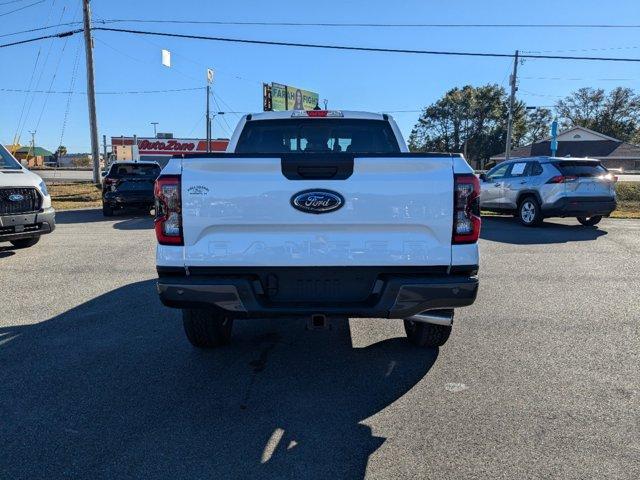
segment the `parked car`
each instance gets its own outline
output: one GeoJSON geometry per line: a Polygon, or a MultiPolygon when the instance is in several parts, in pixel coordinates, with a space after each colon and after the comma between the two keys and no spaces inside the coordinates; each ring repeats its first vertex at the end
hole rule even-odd
{"type": "Polygon", "coordinates": [[[480,175],[481,183],[480,205],[482,209],[495,212],[513,214],[526,226],[537,226],[547,217],[576,217],[581,224],[591,226],[598,224],[603,217],[611,214],[616,208],[615,177],[596,159],[581,159],[545,157],[514,158],[497,165],[486,173],[480,175]]]}
{"type": "Polygon", "coordinates": [[[408,341],[420,347],[441,347],[449,337],[455,308],[473,304],[478,289],[479,181],[460,154],[410,154],[395,121],[387,114],[321,111],[268,112],[243,116],[232,137],[227,153],[192,155],[171,159],[156,182],[156,217],[158,292],[164,305],[182,309],[186,337],[195,347],[208,348],[229,343],[235,318],[306,317],[309,327],[324,327],[330,317],[371,317],[403,319],[408,341]]]}
{"type": "Polygon", "coordinates": [[[141,162],[113,162],[103,179],[102,201],[103,205],[103,215],[108,217],[114,215],[115,211],[127,208],[151,210],[154,204],[154,182],[162,170],[157,162],[141,162]]]}
{"type": "Polygon", "coordinates": [[[43,181],[39,176],[25,168],[0,144],[0,242],[10,242],[15,248],[26,248],[35,245],[43,234],[51,233],[55,228],[55,212],[51,205],[51,198],[43,181]]]}

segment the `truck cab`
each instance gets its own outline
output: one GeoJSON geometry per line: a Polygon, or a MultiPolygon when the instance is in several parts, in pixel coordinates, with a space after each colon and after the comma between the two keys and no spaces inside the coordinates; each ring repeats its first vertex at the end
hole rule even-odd
{"type": "Polygon", "coordinates": [[[260,113],[243,117],[233,135],[227,153],[174,157],[163,170],[155,185],[158,289],[163,304],[182,309],[187,338],[197,347],[210,347],[228,343],[234,319],[290,316],[305,317],[321,324],[332,317],[403,318],[410,342],[422,346],[440,346],[449,338],[454,308],[472,305],[478,290],[479,182],[460,154],[410,153],[394,120],[388,115],[360,112],[316,110],[260,113]]]}

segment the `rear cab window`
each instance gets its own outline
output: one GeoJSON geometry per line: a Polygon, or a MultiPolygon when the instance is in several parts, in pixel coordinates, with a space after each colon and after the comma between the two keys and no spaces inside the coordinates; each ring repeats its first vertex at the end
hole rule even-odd
{"type": "Polygon", "coordinates": [[[381,120],[345,119],[283,119],[279,120],[256,120],[247,122],[240,136],[236,149],[236,153],[273,153],[277,154],[288,153],[320,153],[325,152],[363,154],[370,153],[378,153],[385,154],[400,153],[400,148],[389,122],[381,120]]]}
{"type": "Polygon", "coordinates": [[[161,170],[159,165],[148,163],[114,163],[111,167],[108,176],[112,178],[134,177],[147,178],[155,178],[159,175],[161,170]]]}
{"type": "Polygon", "coordinates": [[[559,170],[562,175],[572,177],[599,177],[608,173],[605,167],[596,161],[560,161],[553,164],[559,170]]]}

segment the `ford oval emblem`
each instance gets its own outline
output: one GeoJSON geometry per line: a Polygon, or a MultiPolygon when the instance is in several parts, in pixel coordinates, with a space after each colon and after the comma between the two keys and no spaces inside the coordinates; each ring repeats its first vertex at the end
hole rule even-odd
{"type": "Polygon", "coordinates": [[[24,196],[21,194],[12,194],[8,196],[8,199],[13,202],[20,202],[24,200],[24,196]]]}
{"type": "Polygon", "coordinates": [[[340,209],[344,204],[344,200],[343,196],[336,192],[322,189],[313,189],[299,192],[293,195],[291,199],[291,205],[298,210],[307,213],[319,214],[331,212],[340,209]]]}

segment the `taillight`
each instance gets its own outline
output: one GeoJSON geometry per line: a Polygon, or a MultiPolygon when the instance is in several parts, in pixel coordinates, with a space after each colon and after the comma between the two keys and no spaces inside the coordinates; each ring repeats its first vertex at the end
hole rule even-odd
{"type": "Polygon", "coordinates": [[[479,196],[480,194],[480,186],[478,178],[472,174],[466,174],[462,175],[455,175],[454,192],[454,208],[453,227],[452,244],[461,244],[476,243],[479,237],[481,225],[479,196]]]}
{"type": "Polygon", "coordinates": [[[577,181],[578,177],[576,176],[570,176],[558,175],[549,179],[546,183],[549,184],[553,184],[566,183],[570,182],[577,181]]]}
{"type": "Polygon", "coordinates": [[[155,230],[157,239],[160,244],[167,245],[183,245],[181,205],[180,188],[180,176],[161,176],[156,180],[154,189],[155,201],[155,230]]]}
{"type": "Polygon", "coordinates": [[[103,180],[103,187],[108,189],[116,185],[117,181],[117,179],[106,177],[103,180]]]}

